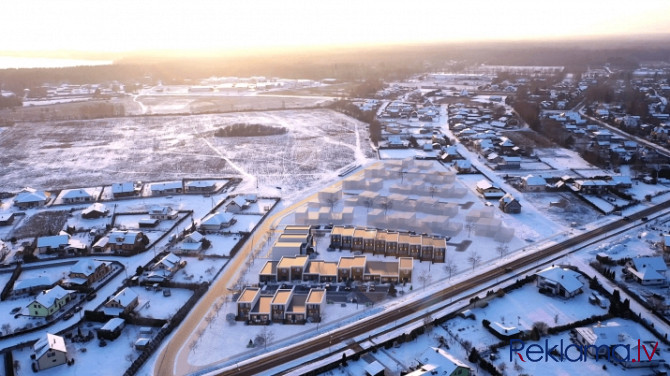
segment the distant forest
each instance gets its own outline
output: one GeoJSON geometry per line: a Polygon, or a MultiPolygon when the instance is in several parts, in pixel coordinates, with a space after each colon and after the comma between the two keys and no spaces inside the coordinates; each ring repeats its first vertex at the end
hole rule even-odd
{"type": "Polygon", "coordinates": [[[568,72],[582,72],[589,66],[607,63],[623,68],[635,68],[643,61],[670,61],[670,38],[650,40],[547,42],[430,44],[388,47],[346,48],[294,51],[243,57],[225,57],[219,56],[182,58],[130,57],[109,66],[31,69],[10,69],[0,70],[0,88],[21,94],[25,88],[36,88],[45,83],[66,83],[75,84],[119,82],[123,84],[155,84],[160,81],[166,84],[189,84],[198,79],[215,76],[257,76],[316,79],[333,78],[347,81],[380,80],[396,79],[427,71],[458,70],[476,64],[509,65],[563,65],[568,72]]]}

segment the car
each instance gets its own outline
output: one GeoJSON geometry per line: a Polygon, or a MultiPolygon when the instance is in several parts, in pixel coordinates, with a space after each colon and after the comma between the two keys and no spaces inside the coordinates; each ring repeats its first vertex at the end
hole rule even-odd
{"type": "Polygon", "coordinates": [[[63,315],[63,319],[66,320],[67,320],[73,317],[74,313],[70,311],[63,315]]]}
{"type": "Polygon", "coordinates": [[[630,217],[626,216],[624,216],[623,219],[625,221],[629,221],[630,219],[630,217]]]}
{"type": "Polygon", "coordinates": [[[82,310],[82,306],[76,306],[74,309],[75,314],[76,312],[80,312],[82,310]]]}
{"type": "Polygon", "coordinates": [[[648,221],[648,217],[645,216],[640,219],[643,221],[648,221]]]}
{"type": "Polygon", "coordinates": [[[19,312],[20,310],[21,312],[21,307],[17,307],[13,308],[10,312],[10,314],[15,314],[19,312]]]}

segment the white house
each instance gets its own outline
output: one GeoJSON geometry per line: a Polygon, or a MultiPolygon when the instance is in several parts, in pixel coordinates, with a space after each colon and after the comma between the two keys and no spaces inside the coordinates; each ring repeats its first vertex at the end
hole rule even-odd
{"type": "Polygon", "coordinates": [[[663,258],[658,256],[654,257],[650,257],[636,257],[630,260],[627,264],[629,273],[642,285],[659,285],[664,284],[667,282],[665,274],[666,273],[667,267],[663,258]]]}
{"type": "Polygon", "coordinates": [[[200,229],[204,231],[218,231],[223,228],[231,226],[235,222],[232,213],[224,212],[215,212],[208,215],[201,221],[200,225],[200,229]]]}
{"type": "Polygon", "coordinates": [[[199,232],[196,231],[188,235],[187,235],[181,245],[180,249],[185,252],[197,252],[202,250],[202,243],[204,236],[199,232]]]}
{"type": "Polygon", "coordinates": [[[73,189],[75,190],[70,190],[63,194],[61,198],[64,203],[75,203],[88,202],[95,201],[95,197],[90,194],[90,193],[83,189],[73,189]]]}
{"type": "Polygon", "coordinates": [[[584,285],[582,280],[583,276],[579,273],[573,270],[557,266],[553,266],[543,270],[537,274],[537,286],[540,288],[548,289],[555,295],[565,298],[569,298],[581,293],[584,285]]]}
{"type": "Polygon", "coordinates": [[[32,188],[26,187],[15,197],[14,201],[14,205],[18,208],[22,210],[35,207],[42,206],[48,203],[50,199],[50,193],[42,191],[38,191],[32,188]]]}
{"type": "Polygon", "coordinates": [[[227,212],[234,213],[238,213],[248,207],[248,204],[246,199],[242,196],[235,196],[227,205],[226,203],[225,210],[227,212]]]}
{"type": "Polygon", "coordinates": [[[541,191],[545,190],[547,183],[545,179],[539,176],[535,176],[531,174],[521,178],[521,185],[524,190],[529,191],[541,191]]]}
{"type": "Polygon", "coordinates": [[[67,363],[67,350],[64,338],[53,334],[47,333],[46,336],[41,338],[33,345],[33,349],[35,357],[35,361],[38,370],[44,370],[67,363]]]}

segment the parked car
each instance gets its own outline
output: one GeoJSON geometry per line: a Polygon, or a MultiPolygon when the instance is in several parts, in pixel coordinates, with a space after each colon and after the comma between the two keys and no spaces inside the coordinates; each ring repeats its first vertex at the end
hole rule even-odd
{"type": "Polygon", "coordinates": [[[87,301],[91,301],[97,297],[97,293],[93,293],[93,294],[88,295],[86,298],[87,301]]]}

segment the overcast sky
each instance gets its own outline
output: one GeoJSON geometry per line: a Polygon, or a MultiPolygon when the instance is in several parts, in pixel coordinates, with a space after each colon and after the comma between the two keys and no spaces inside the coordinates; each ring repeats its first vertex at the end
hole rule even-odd
{"type": "Polygon", "coordinates": [[[71,50],[102,52],[179,49],[252,49],[256,48],[361,44],[388,44],[414,42],[487,40],[519,40],[562,37],[670,33],[670,0],[605,1],[595,0],[568,0],[558,1],[536,0],[480,0],[388,1],[304,0],[287,1],[277,0],[214,1],[70,0],[0,0],[0,51],[48,51],[71,50]]]}

